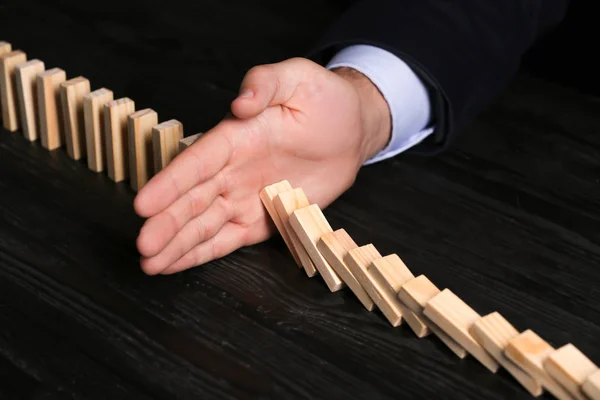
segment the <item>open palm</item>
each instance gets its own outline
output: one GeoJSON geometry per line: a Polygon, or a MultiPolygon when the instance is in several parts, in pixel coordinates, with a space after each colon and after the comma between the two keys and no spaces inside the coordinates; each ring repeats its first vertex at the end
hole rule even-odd
{"type": "Polygon", "coordinates": [[[360,167],[367,157],[364,121],[359,92],[348,80],[305,59],[292,59],[281,63],[255,67],[245,77],[240,95],[232,104],[233,116],[222,121],[177,157],[140,190],[134,205],[137,213],[148,219],[141,230],[138,240],[138,248],[142,256],[141,268],[148,274],[171,274],[224,256],[242,247],[266,240],[274,231],[258,194],[265,186],[286,179],[294,186],[303,188],[311,202],[325,208],[351,186],[360,167]]]}

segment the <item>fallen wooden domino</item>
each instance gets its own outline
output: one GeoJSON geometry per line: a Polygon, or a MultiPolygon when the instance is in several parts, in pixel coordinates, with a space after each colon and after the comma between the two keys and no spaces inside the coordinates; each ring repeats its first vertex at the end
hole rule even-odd
{"type": "Polygon", "coordinates": [[[582,391],[592,400],[600,400],[600,370],[599,370],[589,376],[582,385],[582,391]]]}
{"type": "Polygon", "coordinates": [[[546,371],[544,367],[544,363],[548,356],[554,352],[554,348],[530,329],[521,333],[509,341],[504,350],[505,356],[530,375],[541,382],[542,386],[558,399],[563,400],[574,398],[552,378],[546,371]]]}
{"type": "MultiPolygon", "coordinates": [[[[399,299],[395,296],[390,296],[384,289],[380,283],[373,278],[369,271],[374,260],[383,258],[373,244],[368,244],[349,250],[344,260],[353,274],[372,299],[377,307],[387,319],[393,327],[401,326],[403,314],[399,299]]],[[[345,231],[339,230],[335,232],[335,237],[342,241],[347,240],[345,231]]]]}
{"type": "Polygon", "coordinates": [[[289,218],[293,211],[309,206],[310,204],[304,192],[301,188],[294,189],[278,193],[272,200],[275,209],[290,239],[302,266],[309,277],[316,275],[316,268],[308,253],[294,230],[290,225],[289,218]]]}
{"type": "Polygon", "coordinates": [[[373,260],[372,264],[368,271],[381,289],[386,292],[386,296],[397,299],[404,318],[419,339],[428,336],[431,332],[423,319],[407,307],[398,297],[398,292],[404,283],[414,278],[414,276],[397,254],[391,254],[384,257],[373,260]]]}
{"type": "Polygon", "coordinates": [[[330,265],[355,295],[365,308],[369,311],[375,310],[375,303],[360,283],[347,264],[345,258],[349,251],[359,247],[343,228],[333,232],[329,232],[322,235],[317,244],[317,248],[330,265]]]}
{"type": "Polygon", "coordinates": [[[179,153],[179,143],[183,136],[183,125],[178,121],[173,119],[154,126],[152,130],[154,168],[154,172],[157,173],[166,167],[179,153]]]}
{"type": "Polygon", "coordinates": [[[548,355],[548,357],[544,360],[543,365],[546,372],[575,398],[579,400],[588,400],[582,389],[582,386],[588,377],[599,370],[599,367],[594,363],[577,348],[572,344],[566,344],[548,355]]]}
{"type": "Polygon", "coordinates": [[[20,50],[14,50],[0,56],[0,92],[2,112],[2,117],[3,127],[10,132],[14,132],[18,130],[20,126],[18,115],[18,102],[15,84],[15,66],[27,62],[27,58],[26,53],[20,50]]]}
{"type": "Polygon", "coordinates": [[[60,84],[61,105],[63,113],[67,154],[73,159],[78,160],[85,157],[86,148],[85,141],[85,126],[83,106],[83,97],[90,92],[90,83],[87,78],[80,76],[75,78],[68,80],[60,84]]]}
{"type": "Polygon", "coordinates": [[[404,283],[400,288],[398,292],[399,299],[412,311],[422,319],[429,328],[445,345],[461,359],[465,358],[468,354],[465,348],[447,334],[431,320],[423,314],[424,309],[429,301],[441,292],[425,275],[421,275],[404,283]]]}
{"type": "Polygon", "coordinates": [[[129,142],[128,147],[129,152],[130,184],[131,188],[135,191],[139,191],[149,180],[152,176],[154,171],[153,156],[153,144],[152,133],[153,127],[158,124],[158,114],[153,109],[143,109],[128,116],[128,138],[129,142]]]}
{"type": "Polygon", "coordinates": [[[28,140],[32,142],[38,140],[39,134],[37,112],[37,102],[38,104],[36,85],[37,79],[37,75],[45,70],[45,66],[43,62],[37,59],[33,59],[21,64],[15,66],[16,85],[19,104],[19,112],[23,135],[28,140]]]}
{"type": "Polygon", "coordinates": [[[64,134],[64,123],[63,114],[60,97],[60,85],[67,80],[65,71],[59,68],[53,68],[37,74],[36,83],[38,108],[39,122],[40,122],[39,131],[41,146],[48,150],[54,150],[63,146],[65,141],[64,134]]]}
{"type": "Polygon", "coordinates": [[[297,209],[292,212],[289,218],[290,225],[300,240],[310,257],[316,269],[324,280],[330,291],[335,292],[344,288],[346,285],[332,267],[318,250],[317,243],[324,234],[332,231],[332,229],[319,207],[315,203],[308,206],[297,209]]]}
{"type": "Polygon", "coordinates": [[[202,134],[203,133],[198,133],[187,137],[185,137],[179,141],[179,152],[181,152],[192,145],[202,134]]]}
{"type": "Polygon", "coordinates": [[[482,317],[478,313],[457,296],[449,289],[446,288],[429,300],[423,311],[424,315],[443,330],[446,334],[456,341],[484,366],[493,373],[497,372],[499,368],[498,362],[492,358],[490,354],[475,340],[469,332],[470,327],[482,317]]]}
{"type": "Polygon", "coordinates": [[[518,336],[519,332],[502,315],[497,312],[493,312],[481,318],[472,325],[469,332],[482,347],[503,367],[534,397],[538,397],[544,392],[540,381],[534,378],[504,355],[504,350],[510,340],[518,336]]]}
{"type": "Polygon", "coordinates": [[[104,106],[115,99],[112,91],[105,88],[101,88],[83,96],[83,101],[86,149],[88,168],[95,172],[100,172],[104,171],[106,163],[106,145],[105,136],[106,126],[105,128],[104,106]]]}
{"type": "Polygon", "coordinates": [[[292,190],[292,185],[286,180],[285,180],[271,184],[265,187],[259,194],[262,203],[288,248],[298,267],[302,268],[302,264],[290,237],[289,234],[285,228],[283,222],[280,217],[273,204],[273,200],[277,194],[291,190],[292,190]]]}
{"type": "Polygon", "coordinates": [[[104,105],[105,129],[105,137],[107,160],[107,171],[109,178],[115,182],[120,182],[129,178],[128,145],[128,116],[135,112],[135,102],[129,98],[126,97],[115,100],[109,102],[104,105]]]}

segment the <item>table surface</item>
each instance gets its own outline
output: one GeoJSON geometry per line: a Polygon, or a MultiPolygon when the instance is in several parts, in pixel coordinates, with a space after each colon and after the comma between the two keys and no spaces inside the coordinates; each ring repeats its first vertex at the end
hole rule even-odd
{"type": "MultiPolygon", "coordinates": [[[[471,357],[460,360],[432,336],[419,340],[406,325],[393,329],[378,311],[368,313],[348,290],[331,294],[319,277],[310,279],[297,267],[279,236],[206,265],[171,276],[146,277],[139,268],[135,240],[142,222],[132,210],[133,193],[126,183],[116,184],[68,157],[63,149],[51,152],[25,140],[20,132],[0,131],[0,399],[84,399],[367,398],[526,399],[532,397],[503,370],[494,375],[471,357]]],[[[415,274],[425,274],[441,288],[450,288],[480,314],[499,311],[520,330],[532,329],[554,346],[573,343],[598,364],[600,357],[600,100],[521,74],[491,106],[486,109],[449,152],[431,159],[408,155],[363,169],[353,187],[324,212],[334,228],[345,228],[359,244],[373,243],[383,254],[397,253],[415,274]]],[[[187,134],[209,130],[226,112],[245,70],[253,65],[302,54],[307,50],[321,28],[342,8],[341,2],[306,1],[292,14],[284,2],[263,1],[259,7],[243,1],[211,2],[156,1],[104,2],[92,5],[79,1],[24,1],[5,7],[0,14],[1,37],[52,67],[62,67],[70,78],[81,75],[90,79],[93,88],[107,87],[136,101],[136,108],[152,107],[162,120],[179,118],[187,134]]]]}

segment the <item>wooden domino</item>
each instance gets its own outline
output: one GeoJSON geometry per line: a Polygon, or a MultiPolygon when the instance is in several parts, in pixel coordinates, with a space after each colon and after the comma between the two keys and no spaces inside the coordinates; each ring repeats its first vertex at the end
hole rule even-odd
{"type": "Polygon", "coordinates": [[[320,209],[316,203],[306,207],[294,210],[289,217],[289,221],[291,226],[305,248],[319,273],[323,278],[330,291],[334,292],[342,289],[346,286],[331,266],[319,251],[317,247],[317,243],[324,234],[333,230],[320,209]]]}
{"type": "Polygon", "coordinates": [[[292,187],[287,180],[282,180],[284,181],[277,182],[265,187],[259,194],[262,203],[288,248],[298,267],[302,268],[302,264],[290,238],[289,234],[285,228],[283,223],[273,204],[274,198],[280,193],[292,190],[292,187]]]}
{"type": "Polygon", "coordinates": [[[323,256],[358,299],[365,308],[369,311],[375,310],[375,304],[373,300],[362,286],[347,264],[345,258],[349,251],[359,247],[344,229],[340,229],[336,231],[323,234],[317,244],[317,248],[323,256]]]}
{"type": "Polygon", "coordinates": [[[369,271],[373,279],[386,294],[386,297],[395,298],[402,312],[403,317],[419,339],[428,336],[431,332],[424,320],[406,306],[398,297],[398,292],[404,283],[414,278],[414,276],[397,254],[391,254],[373,261],[369,271]]]}
{"type": "Polygon", "coordinates": [[[60,85],[67,80],[65,71],[59,68],[53,68],[42,72],[37,75],[36,82],[39,122],[39,133],[41,145],[48,150],[53,150],[62,147],[64,143],[64,123],[63,114],[60,97],[60,85]]]}
{"type": "Polygon", "coordinates": [[[582,385],[582,391],[592,400],[600,400],[600,370],[599,370],[589,376],[582,385]]]}
{"type": "Polygon", "coordinates": [[[18,115],[17,95],[16,91],[15,72],[15,67],[20,64],[25,63],[27,59],[26,53],[20,50],[14,50],[0,56],[0,90],[3,127],[7,130],[13,132],[17,131],[20,127],[18,115]]]}
{"type": "Polygon", "coordinates": [[[453,352],[461,359],[465,358],[468,353],[461,345],[447,334],[431,320],[423,314],[424,309],[429,301],[441,292],[425,275],[421,275],[404,283],[399,289],[398,294],[399,299],[412,311],[420,317],[434,334],[453,352]]]}
{"type": "Polygon", "coordinates": [[[134,191],[139,191],[148,181],[152,177],[154,169],[152,153],[153,149],[152,136],[152,128],[158,124],[158,115],[153,109],[144,109],[131,114],[128,118],[129,159],[130,173],[130,185],[134,191]]]}
{"type": "Polygon", "coordinates": [[[573,397],[552,378],[546,371],[544,367],[544,362],[549,355],[554,352],[554,348],[538,335],[529,329],[521,333],[509,341],[504,350],[505,356],[512,361],[531,376],[540,381],[543,387],[549,391],[556,398],[562,400],[572,399],[573,397]]]}
{"type": "Polygon", "coordinates": [[[120,182],[129,178],[128,143],[128,117],[135,112],[135,102],[129,98],[125,97],[116,100],[110,101],[104,105],[105,133],[105,138],[107,162],[107,171],[109,178],[115,182],[120,182]]]}
{"type": "Polygon", "coordinates": [[[203,133],[198,133],[187,137],[185,137],[179,141],[179,152],[181,152],[192,145],[202,134],[203,133]]]}
{"type": "Polygon", "coordinates": [[[291,190],[279,193],[273,199],[273,205],[281,220],[284,227],[299,258],[300,262],[306,273],[310,278],[316,274],[316,268],[293,228],[291,226],[289,220],[291,213],[297,209],[306,207],[310,205],[309,201],[304,192],[301,188],[297,188],[291,190]]]}
{"type": "MultiPolygon", "coordinates": [[[[401,326],[403,314],[399,299],[395,296],[391,296],[385,291],[380,283],[373,278],[369,271],[374,260],[383,258],[373,244],[368,244],[349,250],[344,260],[361,285],[366,291],[379,309],[393,327],[401,326]]],[[[341,237],[337,240],[344,240],[345,233],[339,230],[335,232],[335,237],[341,237]]]]}
{"type": "Polygon", "coordinates": [[[543,392],[542,384],[510,360],[504,354],[504,350],[510,340],[519,335],[517,329],[512,325],[498,312],[493,312],[481,318],[472,325],[469,332],[482,347],[503,367],[534,397],[539,397],[543,392]]]}
{"type": "Polygon", "coordinates": [[[37,79],[37,75],[45,70],[45,66],[43,62],[37,59],[34,59],[15,66],[16,85],[19,104],[19,111],[23,135],[28,140],[32,142],[37,140],[39,136],[38,120],[37,115],[37,107],[38,99],[36,87],[37,79]]]}
{"type": "Polygon", "coordinates": [[[0,56],[1,56],[12,51],[12,47],[11,43],[4,41],[0,41],[0,56]]]}
{"type": "Polygon", "coordinates": [[[87,160],[88,168],[95,172],[100,172],[104,171],[106,163],[106,157],[105,150],[106,146],[105,139],[105,129],[104,106],[115,99],[112,91],[105,88],[101,88],[83,96],[84,121],[85,125],[85,136],[87,160]]]}
{"type": "Polygon", "coordinates": [[[154,126],[152,130],[154,165],[155,174],[159,172],[164,168],[176,157],[179,152],[179,143],[183,136],[183,125],[178,121],[173,119],[154,126]]]}
{"type": "Polygon", "coordinates": [[[85,142],[85,126],[83,106],[83,97],[90,92],[90,83],[87,78],[80,76],[75,78],[68,80],[60,84],[61,108],[62,106],[65,132],[65,138],[67,153],[73,159],[78,160],[85,156],[86,147],[85,142]]]}
{"type": "Polygon", "coordinates": [[[456,341],[483,365],[492,372],[496,373],[499,368],[498,362],[492,358],[490,354],[473,338],[469,332],[470,326],[482,317],[449,289],[445,289],[429,300],[423,311],[424,315],[437,325],[448,335],[456,341]]]}
{"type": "Polygon", "coordinates": [[[600,368],[594,363],[577,348],[572,344],[569,343],[550,353],[543,363],[544,368],[546,372],[575,398],[579,400],[587,400],[586,396],[582,390],[582,386],[586,379],[600,368]]]}

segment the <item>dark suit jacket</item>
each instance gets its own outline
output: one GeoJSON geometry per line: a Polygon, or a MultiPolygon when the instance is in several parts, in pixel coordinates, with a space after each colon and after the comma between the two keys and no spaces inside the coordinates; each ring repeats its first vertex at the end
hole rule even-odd
{"type": "Polygon", "coordinates": [[[362,0],[352,2],[348,9],[331,27],[317,44],[310,58],[323,64],[340,48],[353,44],[370,44],[388,50],[403,59],[420,76],[431,92],[433,118],[432,122],[436,127],[435,133],[412,151],[434,154],[446,148],[452,140],[482,109],[488,105],[510,80],[518,68],[522,56],[541,36],[559,24],[567,11],[568,0],[362,0]]]}

